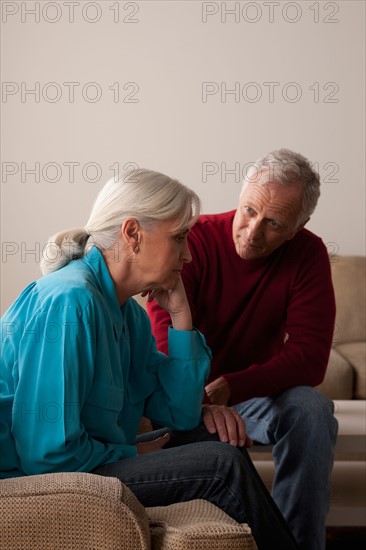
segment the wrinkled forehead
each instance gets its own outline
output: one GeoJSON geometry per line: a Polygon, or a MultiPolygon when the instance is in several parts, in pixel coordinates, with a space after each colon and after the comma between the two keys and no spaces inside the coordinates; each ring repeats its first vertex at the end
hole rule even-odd
{"type": "Polygon", "coordinates": [[[239,199],[239,208],[246,204],[250,204],[259,208],[270,208],[270,212],[278,217],[284,218],[288,218],[291,223],[294,216],[297,219],[302,209],[304,193],[303,184],[297,181],[293,183],[280,183],[277,178],[271,179],[267,169],[256,178],[252,178],[248,181],[244,183],[239,199]]]}
{"type": "Polygon", "coordinates": [[[285,172],[280,166],[271,166],[256,170],[252,169],[249,170],[244,180],[241,192],[241,195],[246,192],[259,186],[279,187],[280,188],[286,189],[286,194],[297,195],[301,201],[303,197],[304,189],[303,184],[296,173],[289,171],[285,172]]]}

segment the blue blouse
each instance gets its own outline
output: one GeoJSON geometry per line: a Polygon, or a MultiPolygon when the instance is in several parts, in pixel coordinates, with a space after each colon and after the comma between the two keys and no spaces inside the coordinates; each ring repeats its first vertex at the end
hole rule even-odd
{"type": "Polygon", "coordinates": [[[137,451],[134,442],[141,416],[145,415],[160,424],[179,430],[192,429],[200,422],[204,386],[207,379],[211,353],[199,331],[179,331],[169,328],[169,357],[157,351],[149,320],[143,308],[132,298],[120,307],[112,280],[101,253],[95,246],[87,255],[29,285],[1,318],[0,399],[0,478],[60,471],[90,471],[99,466],[135,455],[137,451]]]}

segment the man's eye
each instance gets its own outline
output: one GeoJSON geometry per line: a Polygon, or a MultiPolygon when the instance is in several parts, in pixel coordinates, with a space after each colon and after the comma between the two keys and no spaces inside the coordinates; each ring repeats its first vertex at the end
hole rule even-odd
{"type": "Polygon", "coordinates": [[[275,220],[269,219],[268,222],[271,226],[271,227],[275,228],[279,228],[280,226],[275,220]]]}
{"type": "Polygon", "coordinates": [[[249,214],[253,214],[254,212],[254,211],[251,207],[247,206],[245,206],[244,209],[245,212],[249,214]]]}
{"type": "Polygon", "coordinates": [[[178,234],[175,238],[177,242],[183,242],[185,240],[186,236],[179,235],[178,234]]]}

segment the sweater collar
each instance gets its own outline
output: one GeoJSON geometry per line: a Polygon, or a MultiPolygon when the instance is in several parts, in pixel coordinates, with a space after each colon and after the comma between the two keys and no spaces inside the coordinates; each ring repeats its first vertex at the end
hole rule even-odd
{"type": "Polygon", "coordinates": [[[87,254],[81,259],[86,263],[93,273],[97,281],[99,288],[107,303],[109,312],[113,323],[115,334],[118,339],[121,335],[123,326],[123,317],[115,289],[114,284],[102,254],[97,247],[93,246],[87,254]]]}

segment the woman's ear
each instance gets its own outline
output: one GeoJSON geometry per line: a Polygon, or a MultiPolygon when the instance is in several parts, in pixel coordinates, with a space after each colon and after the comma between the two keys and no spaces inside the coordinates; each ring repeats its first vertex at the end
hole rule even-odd
{"type": "Polygon", "coordinates": [[[139,245],[141,234],[141,227],[138,221],[134,218],[128,218],[122,223],[121,228],[121,235],[126,244],[134,248],[139,245]]]}

